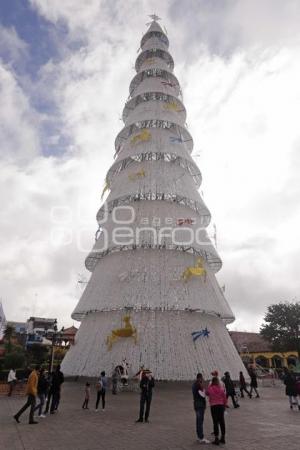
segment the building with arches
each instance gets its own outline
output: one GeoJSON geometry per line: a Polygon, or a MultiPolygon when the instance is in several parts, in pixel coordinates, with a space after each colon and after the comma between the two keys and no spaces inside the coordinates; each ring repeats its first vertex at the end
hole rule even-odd
{"type": "Polygon", "coordinates": [[[281,369],[284,367],[297,366],[298,354],[296,350],[292,350],[284,352],[274,350],[271,343],[264,339],[259,333],[231,331],[229,333],[235,346],[237,349],[242,359],[245,364],[256,364],[261,367],[268,369],[270,368],[277,369],[281,369]]]}

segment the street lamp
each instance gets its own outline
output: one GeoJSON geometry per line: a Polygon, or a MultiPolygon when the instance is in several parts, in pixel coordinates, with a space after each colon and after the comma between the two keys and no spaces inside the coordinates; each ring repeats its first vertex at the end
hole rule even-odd
{"type": "Polygon", "coordinates": [[[52,336],[51,355],[49,366],[49,372],[50,374],[53,370],[53,368],[55,349],[56,341],[59,336],[60,338],[61,333],[59,331],[58,333],[57,323],[57,319],[55,319],[53,327],[54,331],[53,335],[52,336]]]}

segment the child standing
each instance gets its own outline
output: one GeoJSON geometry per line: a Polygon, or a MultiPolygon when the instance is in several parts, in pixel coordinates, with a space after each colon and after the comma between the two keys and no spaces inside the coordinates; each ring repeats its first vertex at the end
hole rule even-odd
{"type": "Polygon", "coordinates": [[[85,386],[85,397],[82,407],[82,409],[89,409],[88,406],[90,395],[90,383],[87,382],[85,386]]]}

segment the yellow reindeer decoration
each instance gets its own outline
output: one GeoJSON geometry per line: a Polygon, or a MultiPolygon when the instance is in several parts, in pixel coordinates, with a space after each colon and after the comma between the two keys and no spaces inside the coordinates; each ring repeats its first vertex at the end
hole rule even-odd
{"type": "Polygon", "coordinates": [[[202,258],[197,258],[195,266],[191,266],[186,268],[183,273],[181,277],[184,281],[185,282],[187,282],[191,277],[198,276],[204,276],[204,282],[206,279],[206,271],[203,265],[203,261],[202,258]]]}
{"type": "Polygon", "coordinates": [[[151,138],[151,134],[147,129],[143,129],[142,131],[131,138],[131,144],[137,144],[137,143],[149,141],[151,138]]]}
{"type": "Polygon", "coordinates": [[[146,176],[146,174],[143,168],[139,171],[128,175],[128,177],[130,181],[134,181],[140,178],[142,178],[146,176]]]}
{"type": "Polygon", "coordinates": [[[176,102],[172,101],[174,102],[166,103],[164,105],[164,109],[166,110],[179,112],[180,111],[180,107],[179,106],[176,102]]]}
{"type": "Polygon", "coordinates": [[[107,180],[105,180],[105,184],[101,195],[101,200],[102,200],[106,191],[110,190],[110,188],[109,184],[107,180]]]}
{"type": "Polygon", "coordinates": [[[148,65],[156,63],[155,62],[155,58],[147,58],[144,62],[144,64],[148,65]]]}
{"type": "Polygon", "coordinates": [[[123,318],[125,325],[123,328],[120,328],[112,330],[111,334],[107,336],[106,343],[110,351],[112,348],[113,343],[114,343],[120,338],[125,338],[132,337],[134,340],[135,345],[137,341],[137,332],[135,327],[133,327],[130,321],[131,319],[129,315],[125,315],[123,318]]]}

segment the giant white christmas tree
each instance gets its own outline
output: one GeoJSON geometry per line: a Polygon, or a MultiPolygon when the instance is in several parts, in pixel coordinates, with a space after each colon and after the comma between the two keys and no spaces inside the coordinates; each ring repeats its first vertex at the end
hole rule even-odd
{"type": "Polygon", "coordinates": [[[221,267],[221,261],[205,230],[211,219],[210,213],[198,191],[201,181],[201,172],[190,155],[193,148],[193,140],[186,126],[186,111],[183,104],[179,82],[173,73],[174,61],[168,50],[169,40],[154,16],[149,28],[141,40],[141,48],[135,66],[137,72],[130,85],[130,95],[123,112],[124,127],[115,140],[115,161],[107,173],[104,192],[109,195],[97,215],[99,231],[93,250],[86,259],[86,267],[93,273],[71,317],[81,322],[74,346],[69,350],[63,362],[63,371],[68,375],[98,376],[101,370],[109,372],[126,358],[132,373],[136,373],[141,365],[150,368],[157,379],[177,380],[192,379],[199,370],[208,378],[212,370],[217,369],[222,373],[227,370],[236,378],[243,365],[225,325],[235,319],[214,275],[221,267]]]}

